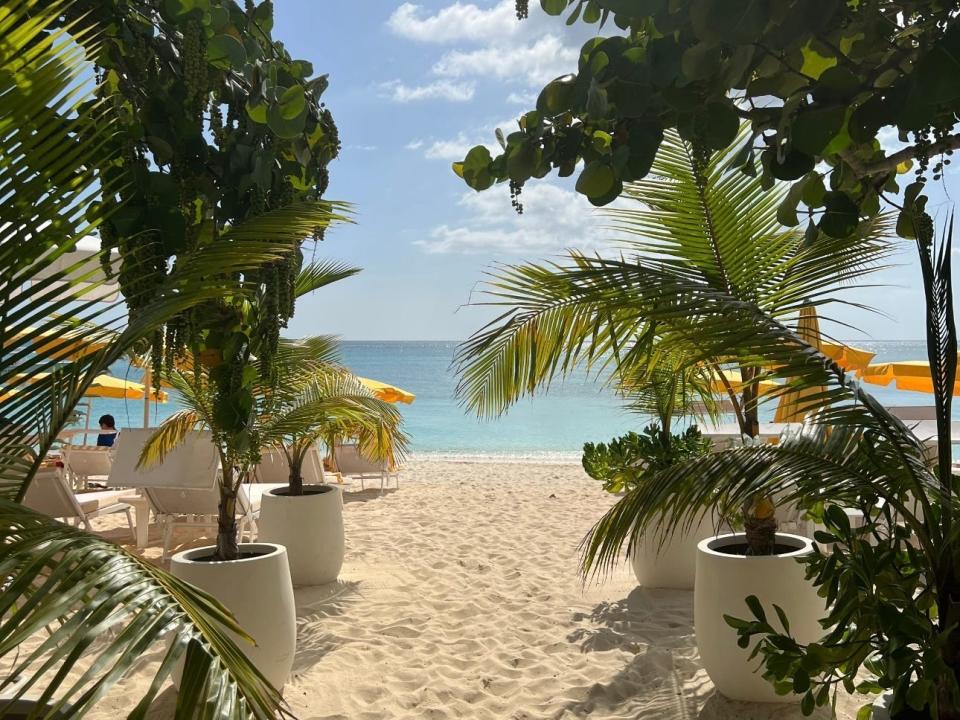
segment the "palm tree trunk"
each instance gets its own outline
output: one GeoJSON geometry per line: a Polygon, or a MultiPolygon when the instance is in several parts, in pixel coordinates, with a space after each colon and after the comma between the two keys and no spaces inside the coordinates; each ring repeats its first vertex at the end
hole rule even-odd
{"type": "Polygon", "coordinates": [[[223,468],[223,478],[220,485],[220,500],[218,508],[218,530],[215,556],[216,560],[235,560],[239,558],[238,536],[236,521],[236,510],[237,496],[234,483],[234,470],[230,464],[225,464],[223,468]]]}
{"type": "Polygon", "coordinates": [[[289,485],[289,494],[292,496],[299,496],[303,495],[302,461],[298,459],[290,463],[288,483],[289,485]]]}
{"type": "MultiPolygon", "coordinates": [[[[765,502],[769,498],[761,497],[752,497],[744,506],[744,528],[748,547],[747,554],[751,556],[772,555],[775,549],[777,522],[771,510],[768,514],[766,510],[774,507],[772,500],[765,502]],[[755,511],[761,507],[766,511],[761,515],[755,511]]],[[[759,436],[758,387],[750,382],[754,378],[755,368],[741,368],[741,377],[745,385],[742,397],[742,405],[744,416],[744,426],[743,430],[748,437],[753,438],[759,436]]]]}

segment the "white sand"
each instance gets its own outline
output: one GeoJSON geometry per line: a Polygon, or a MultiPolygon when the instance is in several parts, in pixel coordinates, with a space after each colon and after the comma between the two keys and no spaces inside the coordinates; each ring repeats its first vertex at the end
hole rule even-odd
{"type": "MultiPolygon", "coordinates": [[[[298,653],[285,697],[300,720],[355,720],[484,718],[513,720],[595,718],[783,720],[803,717],[796,706],[738,704],[717,696],[699,663],[692,629],[692,592],[640,590],[626,565],[598,585],[583,587],[577,575],[579,541],[613,500],[575,466],[461,463],[433,461],[412,463],[402,475],[400,491],[346,494],[347,555],[340,582],[330,586],[298,589],[298,653]]],[[[117,688],[90,717],[114,720],[141,696],[163,652],[159,648],[146,657],[137,674],[117,688]]],[[[150,716],[171,718],[175,699],[172,688],[165,689],[150,716]]],[[[857,702],[842,698],[840,718],[853,718],[857,702]]],[[[145,555],[156,558],[160,551],[154,546],[145,555]]],[[[123,538],[115,528],[108,535],[123,538]]]]}

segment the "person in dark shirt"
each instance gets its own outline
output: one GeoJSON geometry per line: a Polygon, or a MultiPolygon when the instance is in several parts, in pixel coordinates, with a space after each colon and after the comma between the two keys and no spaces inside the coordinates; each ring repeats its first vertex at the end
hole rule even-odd
{"type": "Polygon", "coordinates": [[[98,434],[96,446],[109,447],[113,446],[118,430],[116,429],[114,416],[107,414],[99,418],[100,433],[98,434]]]}

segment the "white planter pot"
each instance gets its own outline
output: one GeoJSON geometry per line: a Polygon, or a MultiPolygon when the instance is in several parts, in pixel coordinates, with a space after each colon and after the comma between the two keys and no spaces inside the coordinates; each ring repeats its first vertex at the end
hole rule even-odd
{"type": "Polygon", "coordinates": [[[304,486],[304,491],[313,493],[300,496],[287,496],[284,489],[267,492],[262,496],[258,538],[263,541],[280,544],[286,547],[293,585],[318,585],[336,581],[343,563],[345,547],[342,507],[342,495],[340,489],[329,485],[304,486]],[[322,492],[314,492],[318,488],[322,488],[322,492]]]}
{"type": "Polygon", "coordinates": [[[664,588],[689,590],[694,588],[697,548],[700,541],[715,535],[715,526],[712,518],[708,516],[685,531],[679,530],[671,536],[668,542],[661,545],[655,530],[651,530],[650,539],[642,539],[633,550],[630,559],[635,576],[639,585],[650,588],[664,588]]]}
{"type": "Polygon", "coordinates": [[[722,552],[717,549],[746,543],[743,533],[732,533],[701,541],[697,549],[694,597],[695,632],[702,664],[719,692],[732,700],[752,702],[799,702],[800,695],[779,696],[758,671],[761,659],[747,660],[752,649],[742,649],[737,644],[737,633],[722,618],[726,615],[749,620],[752,616],[744,601],[748,595],[756,595],[774,626],[778,627],[773,604],[780,605],[790,623],[791,634],[801,643],[813,642],[825,634],[817,621],[826,614],[824,600],[817,595],[813,585],[804,578],[804,567],[796,559],[813,552],[813,541],[801,536],[777,533],[776,543],[794,548],[791,552],[779,555],[750,557],[722,552]]]}
{"type": "Polygon", "coordinates": [[[285,548],[280,545],[259,542],[240,544],[241,553],[264,553],[231,561],[199,561],[214,552],[214,546],[207,546],[178,553],[171,558],[171,573],[212,595],[233,613],[240,626],[257,642],[256,646],[234,635],[237,645],[277,689],[281,689],[288,678],[293,663],[296,646],[296,616],[294,598],[285,548]]]}

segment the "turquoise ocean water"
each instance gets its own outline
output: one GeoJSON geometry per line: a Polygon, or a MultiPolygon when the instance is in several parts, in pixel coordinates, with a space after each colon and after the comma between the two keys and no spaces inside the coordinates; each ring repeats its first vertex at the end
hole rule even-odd
{"type": "MultiPolygon", "coordinates": [[[[584,441],[601,441],[630,430],[642,428],[647,419],[622,410],[616,397],[600,383],[581,375],[556,384],[544,395],[522,401],[501,418],[481,421],[467,414],[454,397],[456,380],[449,367],[457,342],[344,342],[341,349],[344,362],[356,374],[385,381],[415,393],[417,397],[412,405],[401,405],[414,454],[421,456],[459,456],[498,457],[508,459],[576,460],[584,441]]],[[[875,362],[926,358],[922,343],[903,341],[853,342],[855,346],[876,352],[875,362]]],[[[142,427],[143,406],[140,401],[94,400],[92,412],[93,423],[103,412],[114,414],[119,427],[142,427]]],[[[932,396],[867,385],[866,389],[887,405],[932,405],[932,396]]],[[[154,405],[151,414],[151,425],[155,425],[176,409],[175,399],[166,404],[154,405]]],[[[119,364],[112,369],[113,375],[138,380],[141,371],[119,364]]]]}

